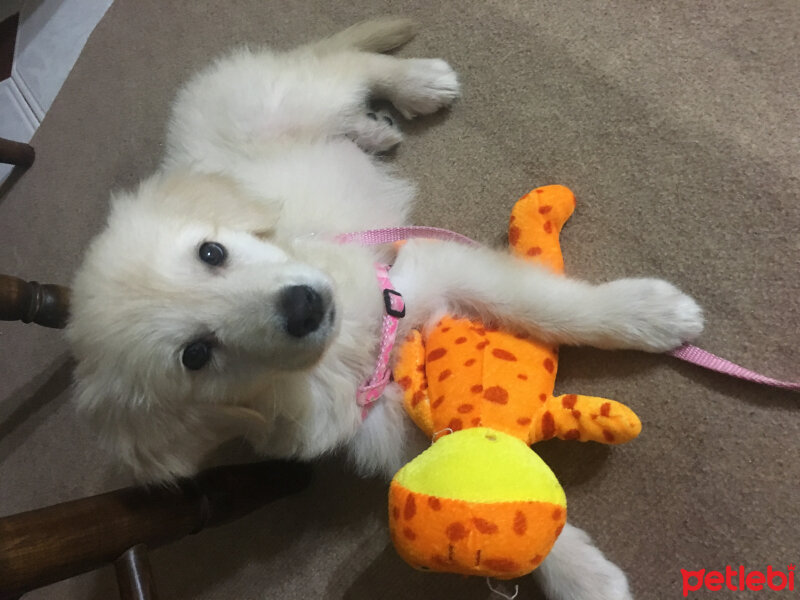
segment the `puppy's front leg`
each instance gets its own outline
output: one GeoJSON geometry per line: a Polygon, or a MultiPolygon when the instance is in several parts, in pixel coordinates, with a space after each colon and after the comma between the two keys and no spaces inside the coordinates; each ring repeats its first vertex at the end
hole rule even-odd
{"type": "Polygon", "coordinates": [[[409,326],[424,324],[446,312],[480,318],[487,322],[530,333],[547,343],[590,345],[603,348],[629,348],[657,352],[669,350],[698,335],[703,327],[702,311],[692,299],[667,282],[654,279],[624,279],[597,285],[564,277],[511,256],[484,248],[476,248],[449,243],[414,240],[405,245],[392,272],[393,282],[406,299],[407,317],[404,321],[409,326]]]}
{"type": "Polygon", "coordinates": [[[567,523],[550,553],[534,574],[551,600],[632,600],[625,574],[615,565],[607,560],[585,532],[567,523]]]}

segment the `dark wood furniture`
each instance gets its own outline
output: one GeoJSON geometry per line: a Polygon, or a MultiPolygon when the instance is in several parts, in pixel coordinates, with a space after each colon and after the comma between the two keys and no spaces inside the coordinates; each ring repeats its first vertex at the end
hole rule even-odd
{"type": "MultiPolygon", "coordinates": [[[[308,484],[311,476],[310,466],[282,461],[270,461],[261,463],[214,468],[169,487],[130,487],[103,494],[0,518],[0,600],[15,600],[28,591],[113,563],[122,600],[154,600],[156,595],[147,559],[147,550],[241,517],[273,500],[301,490],[308,484]]],[[[58,328],[66,326],[68,312],[69,289],[62,286],[39,284],[0,274],[0,320],[17,320],[58,328]]]]}
{"type": "Polygon", "coordinates": [[[33,164],[35,157],[35,152],[33,147],[28,144],[14,141],[3,138],[0,138],[0,163],[6,163],[25,168],[29,167],[33,164]]]}
{"type": "Polygon", "coordinates": [[[63,286],[51,284],[40,284],[34,281],[30,282],[14,277],[6,275],[0,275],[0,320],[19,321],[26,323],[33,323],[52,328],[62,328],[66,326],[70,294],[69,289],[63,286]]]}
{"type": "Polygon", "coordinates": [[[237,519],[273,500],[301,490],[310,480],[310,468],[296,463],[271,461],[257,464],[217,467],[171,487],[130,487],[99,495],[0,518],[0,599],[17,598],[23,593],[109,564],[114,563],[122,599],[155,599],[156,595],[147,562],[147,549],[157,547],[210,527],[237,519]]]}

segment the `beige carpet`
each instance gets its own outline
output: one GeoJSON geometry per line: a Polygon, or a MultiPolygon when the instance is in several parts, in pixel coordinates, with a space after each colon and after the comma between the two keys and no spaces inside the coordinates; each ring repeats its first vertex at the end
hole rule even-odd
{"type": "MultiPolygon", "coordinates": [[[[332,32],[362,18],[386,13],[411,15],[423,25],[421,34],[401,54],[446,57],[461,73],[465,95],[449,115],[412,124],[395,162],[420,188],[416,222],[452,228],[490,244],[501,245],[513,201],[538,184],[561,183],[573,188],[580,202],[562,237],[569,273],[599,281],[630,274],[665,276],[698,298],[707,311],[708,325],[700,343],[709,349],[782,378],[800,377],[800,278],[797,271],[800,254],[800,101],[800,5],[794,0],[755,3],[742,0],[668,3],[501,0],[437,3],[419,1],[283,2],[275,0],[199,1],[117,0],[99,25],[35,137],[37,164],[5,189],[0,201],[0,271],[42,281],[68,282],[91,236],[103,222],[110,190],[131,185],[152,170],[160,159],[167,107],[182,78],[233,43],[288,45],[332,32]]],[[[563,352],[558,390],[613,397],[634,407],[645,424],[639,440],[613,449],[592,444],[550,443],[536,447],[560,477],[567,491],[572,521],[587,529],[611,558],[627,570],[637,599],[681,598],[681,569],[724,569],[727,564],[761,570],[799,561],[800,396],[737,382],[681,364],[665,356],[568,348],[563,352]]],[[[485,581],[412,572],[394,555],[385,526],[385,483],[356,480],[334,458],[319,467],[312,489],[232,525],[204,533],[155,552],[152,557],[162,599],[334,598],[490,598],[485,581]]],[[[60,333],[16,324],[0,325],[0,515],[104,491],[127,481],[96,448],[91,432],[74,417],[70,403],[68,354],[60,333]]],[[[31,593],[31,599],[114,598],[110,569],[31,593]]],[[[715,598],[789,598],[790,593],[721,592],[715,598]]],[[[529,577],[520,582],[522,598],[540,597],[529,577]]]]}

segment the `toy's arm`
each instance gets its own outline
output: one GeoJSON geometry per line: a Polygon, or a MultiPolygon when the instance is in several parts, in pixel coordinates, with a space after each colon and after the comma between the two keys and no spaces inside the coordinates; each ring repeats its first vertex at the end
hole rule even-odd
{"type": "Polygon", "coordinates": [[[433,436],[433,423],[430,402],[427,391],[428,387],[425,369],[425,344],[419,331],[414,329],[399,349],[397,361],[393,370],[395,382],[403,389],[404,404],[406,411],[415,423],[429,436],[433,436]]]}
{"type": "Polygon", "coordinates": [[[557,437],[564,440],[594,441],[606,444],[620,444],[637,437],[641,430],[641,422],[635,413],[625,405],[605,398],[569,394],[556,397],[549,397],[539,418],[532,423],[530,443],[557,437]]]}

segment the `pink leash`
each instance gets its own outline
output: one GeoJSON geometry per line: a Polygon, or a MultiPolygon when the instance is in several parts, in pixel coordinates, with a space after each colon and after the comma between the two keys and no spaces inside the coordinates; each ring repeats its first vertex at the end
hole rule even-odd
{"type": "Polygon", "coordinates": [[[800,392],[800,382],[793,382],[778,380],[761,374],[738,365],[691,344],[684,345],[666,353],[672,356],[698,366],[747,381],[800,392]]]}
{"type": "Polygon", "coordinates": [[[335,237],[337,242],[349,244],[357,244],[363,246],[377,245],[402,241],[413,238],[433,239],[444,241],[451,241],[471,246],[479,246],[479,243],[463,235],[441,228],[421,226],[408,226],[402,227],[383,228],[342,234],[335,237]]]}
{"type": "MultiPolygon", "coordinates": [[[[364,246],[398,242],[413,238],[433,239],[444,241],[451,241],[472,246],[479,246],[477,242],[463,235],[448,230],[432,227],[408,226],[404,227],[383,228],[343,234],[336,236],[336,240],[341,243],[350,243],[364,246]]],[[[758,373],[740,366],[691,344],[684,345],[666,353],[669,355],[700,367],[747,381],[800,392],[800,382],[781,381],[758,373]]]]}

